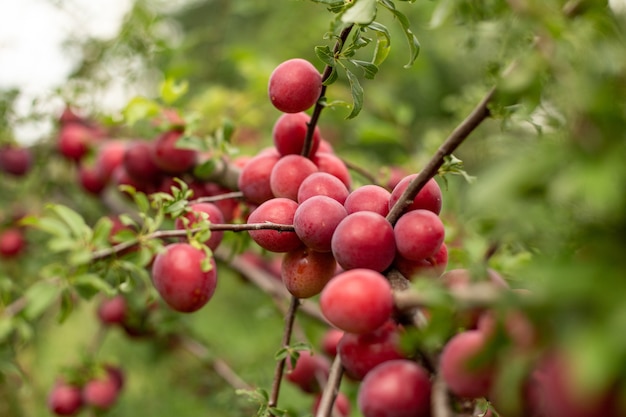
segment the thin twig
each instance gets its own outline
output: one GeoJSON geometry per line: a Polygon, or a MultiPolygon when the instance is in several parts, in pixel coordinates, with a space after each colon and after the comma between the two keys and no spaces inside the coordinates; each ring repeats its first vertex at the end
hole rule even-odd
{"type": "Polygon", "coordinates": [[[343,374],[343,367],[341,361],[340,356],[336,355],[331,366],[329,376],[323,391],[322,395],[316,415],[316,417],[331,417],[334,403],[339,390],[343,374]]]}
{"type": "MultiPolygon", "coordinates": [[[[327,86],[323,84],[321,89],[320,94],[313,111],[311,118],[309,122],[301,155],[307,157],[309,157],[312,148],[314,133],[321,113],[325,106],[322,102],[325,95],[327,86]]],[[[348,36],[354,25],[353,23],[342,30],[337,41],[334,46],[333,51],[333,56],[337,56],[343,47],[348,36]]],[[[322,75],[322,82],[325,82],[331,75],[333,70],[333,66],[326,65],[326,66],[322,75]]]]}
{"type": "Polygon", "coordinates": [[[433,417],[457,417],[450,407],[450,401],[447,387],[440,373],[436,373],[432,386],[431,405],[432,407],[433,417]]]}
{"type": "MultiPolygon", "coordinates": [[[[288,347],[290,343],[293,326],[297,310],[300,303],[298,298],[292,296],[289,310],[287,315],[285,318],[285,325],[281,347],[288,347]]],[[[278,402],[278,398],[283,375],[286,362],[286,358],[279,360],[276,365],[270,398],[268,404],[269,407],[276,407],[278,402]]]]}
{"type": "Polygon", "coordinates": [[[243,192],[239,191],[232,191],[234,192],[229,192],[212,196],[199,197],[199,198],[192,200],[188,202],[190,204],[205,203],[221,201],[231,199],[239,199],[244,197],[243,192]]]}
{"type": "MultiPolygon", "coordinates": [[[[189,233],[199,232],[205,229],[201,228],[192,229],[160,230],[128,241],[117,244],[110,248],[101,249],[92,253],[91,259],[94,261],[106,258],[120,252],[133,247],[139,244],[141,240],[160,239],[178,237],[185,237],[189,233]]],[[[210,224],[208,228],[213,231],[229,231],[236,232],[256,230],[273,230],[283,232],[294,232],[294,225],[280,224],[269,222],[263,223],[237,224],[210,224]]]]}
{"type": "MultiPolygon", "coordinates": [[[[246,279],[276,300],[276,304],[282,304],[287,300],[291,300],[291,295],[286,289],[282,282],[241,256],[232,257],[226,249],[218,247],[214,252],[214,256],[220,260],[229,263],[229,267],[240,273],[246,279]]],[[[328,323],[322,314],[318,304],[311,300],[302,299],[300,302],[299,310],[308,316],[328,326],[328,323]]]]}
{"type": "Polygon", "coordinates": [[[415,197],[423,187],[438,171],[445,161],[445,157],[453,153],[456,149],[472,132],[477,127],[490,115],[488,104],[491,100],[495,92],[495,88],[492,88],[473,110],[467,118],[459,125],[454,130],[451,134],[444,142],[426,165],[410,183],[405,191],[387,215],[387,220],[393,225],[399,218],[404,211],[412,202],[415,197]]]}
{"type": "Polygon", "coordinates": [[[231,386],[235,389],[252,390],[252,386],[245,382],[224,360],[218,358],[212,359],[208,349],[203,344],[196,340],[189,337],[182,337],[179,341],[180,345],[187,351],[203,362],[208,362],[217,375],[218,375],[231,386]]]}

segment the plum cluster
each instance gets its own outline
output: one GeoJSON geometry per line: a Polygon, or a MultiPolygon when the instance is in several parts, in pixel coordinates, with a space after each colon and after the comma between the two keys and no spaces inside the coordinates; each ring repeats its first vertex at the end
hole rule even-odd
{"type": "Polygon", "coordinates": [[[48,409],[57,416],[72,416],[77,414],[84,408],[89,408],[97,412],[104,412],[114,406],[124,386],[125,376],[121,368],[111,364],[103,364],[105,365],[74,370],[73,380],[69,381],[63,378],[58,378],[49,392],[47,401],[48,409]]]}

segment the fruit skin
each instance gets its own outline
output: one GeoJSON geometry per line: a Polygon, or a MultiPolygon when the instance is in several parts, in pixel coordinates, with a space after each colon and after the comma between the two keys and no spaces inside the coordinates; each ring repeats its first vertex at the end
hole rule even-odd
{"type": "Polygon", "coordinates": [[[61,416],[71,416],[77,414],[80,410],[83,404],[81,388],[77,386],[69,384],[61,380],[56,381],[48,396],[47,401],[48,409],[56,415],[61,416]]]}
{"type": "Polygon", "coordinates": [[[265,154],[260,154],[252,158],[243,168],[238,179],[238,187],[248,201],[257,204],[261,204],[275,197],[270,186],[270,178],[273,168],[281,157],[276,152],[269,152],[265,154]]]}
{"type": "Polygon", "coordinates": [[[328,173],[340,179],[349,190],[351,187],[351,178],[349,170],[343,161],[335,155],[331,153],[318,151],[312,160],[318,168],[319,171],[328,173]]]}
{"type": "Polygon", "coordinates": [[[330,280],[322,291],[320,298],[320,306],[323,314],[332,325],[346,332],[361,334],[373,331],[389,320],[393,310],[393,298],[390,284],[382,274],[369,269],[355,269],[338,274],[330,280]]]}
{"type": "Polygon", "coordinates": [[[448,263],[448,250],[446,244],[443,242],[436,254],[428,258],[415,261],[409,260],[398,254],[395,257],[393,265],[404,277],[410,280],[419,276],[436,278],[440,276],[444,273],[448,263]]]}
{"type": "Polygon", "coordinates": [[[16,227],[12,227],[3,231],[0,235],[0,257],[5,258],[12,258],[17,256],[23,251],[26,244],[22,230],[16,227]]]}
{"type": "Polygon", "coordinates": [[[77,123],[72,123],[63,126],[59,134],[58,145],[58,149],[63,156],[74,161],[79,161],[86,155],[90,148],[96,140],[96,136],[91,128],[77,123]]]}
{"type": "Polygon", "coordinates": [[[362,380],[373,368],[382,363],[391,360],[406,359],[400,347],[400,337],[397,327],[393,322],[389,321],[373,331],[365,334],[359,334],[345,333],[339,342],[337,349],[342,361],[346,375],[355,380],[362,380]]]}
{"type": "Polygon", "coordinates": [[[323,352],[330,357],[336,356],[337,352],[338,345],[341,339],[345,333],[338,329],[333,328],[329,328],[324,334],[321,343],[321,347],[323,352]]]}
{"type": "Polygon", "coordinates": [[[540,387],[541,405],[540,409],[546,417],[615,417],[624,416],[623,410],[620,409],[621,391],[619,385],[611,384],[603,390],[593,389],[583,389],[585,384],[577,384],[573,369],[577,364],[571,360],[565,352],[559,352],[555,351],[542,358],[537,370],[540,387]]]}
{"type": "Polygon", "coordinates": [[[377,213],[366,211],[360,211],[348,215],[338,224],[332,237],[331,244],[332,251],[339,265],[346,270],[357,268],[367,268],[381,273],[392,264],[396,253],[396,247],[393,228],[386,218],[377,213]]]}
{"type": "Polygon", "coordinates": [[[108,299],[106,299],[101,302],[97,310],[98,319],[105,325],[121,324],[126,320],[127,305],[126,300],[121,294],[108,299]]]}
{"type": "MultiPolygon", "coordinates": [[[[424,186],[416,196],[413,201],[406,209],[407,211],[419,209],[429,210],[438,215],[440,213],[442,205],[442,195],[441,190],[437,182],[432,177],[424,186]]],[[[411,174],[403,178],[394,188],[393,188],[389,202],[389,209],[391,209],[399,199],[410,183],[419,174],[411,174]]]]}
{"type": "Polygon", "coordinates": [[[162,173],[161,169],[156,164],[152,155],[154,143],[145,141],[138,140],[130,143],[125,150],[122,163],[129,177],[138,182],[145,183],[155,184],[161,179],[162,173]]]}
{"type": "MultiPolygon", "coordinates": [[[[289,225],[293,224],[294,216],[298,205],[295,201],[284,198],[275,198],[265,202],[259,206],[248,216],[248,224],[270,222],[289,225]]],[[[264,230],[251,230],[249,233],[253,240],[263,248],[272,252],[288,252],[302,246],[302,243],[295,232],[282,232],[266,229],[264,230]]]]}
{"type": "Polygon", "coordinates": [[[152,153],[153,160],[158,167],[166,173],[174,175],[183,173],[190,170],[196,164],[197,156],[197,151],[189,149],[177,148],[176,142],[182,137],[182,132],[176,131],[168,131],[160,135],[153,144],[152,153]]]}
{"type": "Polygon", "coordinates": [[[164,251],[157,254],[152,267],[152,280],[155,287],[165,302],[173,309],[180,312],[188,313],[196,311],[203,307],[213,295],[217,284],[217,270],[215,260],[211,257],[211,269],[205,272],[200,269],[206,256],[205,252],[186,243],[175,243],[166,246],[164,251]]]}
{"type": "Polygon", "coordinates": [[[303,391],[309,393],[320,392],[320,378],[323,382],[328,378],[330,367],[330,363],[327,358],[318,354],[314,354],[309,351],[300,351],[295,367],[291,367],[291,361],[287,358],[287,371],[285,376],[288,381],[298,386],[303,391]]]}
{"type": "Polygon", "coordinates": [[[320,252],[331,252],[332,248],[331,244],[333,235],[338,225],[347,215],[343,206],[335,200],[326,196],[321,195],[309,198],[299,205],[295,212],[293,221],[295,232],[306,246],[320,252]]]}
{"type": "Polygon", "coordinates": [[[394,228],[394,235],[397,249],[401,256],[409,260],[418,261],[435,255],[443,243],[445,235],[444,225],[437,215],[432,212],[427,210],[418,209],[409,211],[400,216],[394,228]]]}
{"type": "Polygon", "coordinates": [[[363,380],[359,388],[357,400],[358,407],[364,417],[430,417],[430,410],[431,384],[428,373],[417,363],[403,359],[385,362],[372,369],[363,380]]]}
{"type": "Polygon", "coordinates": [[[19,177],[23,176],[29,172],[32,166],[33,158],[30,149],[16,146],[5,146],[0,149],[0,169],[9,174],[19,177]]]}
{"type": "Polygon", "coordinates": [[[347,213],[350,214],[359,211],[373,211],[383,216],[387,216],[389,209],[389,200],[391,196],[391,193],[381,186],[371,184],[367,184],[356,189],[348,195],[344,203],[347,213]]]}
{"type": "Polygon", "coordinates": [[[289,292],[294,296],[298,298],[308,298],[320,293],[326,284],[334,275],[336,268],[336,263],[334,258],[331,253],[324,253],[315,251],[305,247],[301,247],[285,254],[282,264],[281,274],[283,283],[289,292]]]}
{"type": "Polygon", "coordinates": [[[341,180],[331,174],[323,172],[314,172],[302,181],[298,190],[297,196],[297,200],[300,204],[312,197],[321,195],[330,197],[343,205],[349,194],[348,190],[341,180]]]}
{"type": "MultiPolygon", "coordinates": [[[[193,229],[199,224],[204,221],[201,213],[205,213],[209,222],[213,224],[222,224],[225,222],[222,212],[217,205],[210,203],[197,203],[189,206],[190,211],[183,216],[185,218],[189,221],[187,227],[181,218],[176,219],[175,226],[178,229],[193,229]]],[[[211,231],[210,238],[205,243],[211,250],[215,250],[222,241],[224,232],[220,231],[211,231]]]]}
{"type": "Polygon", "coordinates": [[[107,372],[105,377],[93,379],[89,381],[83,386],[82,391],[83,404],[92,406],[98,409],[105,410],[111,408],[115,403],[118,397],[119,391],[118,382],[107,372]]]}
{"type": "MultiPolygon", "coordinates": [[[[310,118],[306,113],[301,112],[299,113],[286,113],[281,115],[274,124],[272,134],[274,146],[280,155],[283,156],[290,154],[301,154],[304,144],[310,118]]],[[[312,144],[309,156],[315,155],[319,147],[321,141],[321,137],[318,126],[315,127],[312,140],[312,144]]]]}
{"type": "Polygon", "coordinates": [[[445,382],[451,392],[459,397],[470,398],[480,398],[488,395],[490,391],[494,377],[495,370],[492,361],[487,358],[479,358],[487,343],[487,339],[483,333],[477,330],[470,330],[456,334],[447,342],[440,356],[440,371],[445,382]]]}
{"type": "Polygon", "coordinates": [[[309,176],[317,171],[316,165],[309,159],[300,155],[287,155],[280,158],[273,168],[270,177],[270,187],[274,196],[286,198],[296,201],[298,200],[298,191],[303,181],[309,176]]]}
{"type": "Polygon", "coordinates": [[[268,94],[271,102],[277,109],[285,113],[296,113],[305,111],[314,105],[317,101],[320,95],[322,87],[322,79],[321,75],[315,67],[309,62],[303,59],[296,58],[285,61],[276,67],[270,76],[268,87],[268,94]]]}

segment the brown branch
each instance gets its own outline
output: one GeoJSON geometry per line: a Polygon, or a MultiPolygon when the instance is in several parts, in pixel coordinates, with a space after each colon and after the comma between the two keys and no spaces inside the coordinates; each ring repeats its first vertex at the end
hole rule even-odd
{"type": "Polygon", "coordinates": [[[459,125],[455,129],[439,148],[427,164],[410,183],[405,191],[396,203],[392,208],[387,216],[388,221],[393,225],[399,218],[404,211],[412,202],[415,197],[427,182],[434,176],[445,161],[445,157],[450,155],[468,137],[472,131],[482,123],[490,114],[488,104],[492,98],[495,92],[495,88],[492,88],[473,110],[467,118],[459,125]]]}
{"type": "MultiPolygon", "coordinates": [[[[293,326],[296,314],[299,304],[299,299],[292,296],[289,310],[285,318],[285,326],[281,346],[284,347],[288,347],[290,343],[293,326]]],[[[269,407],[276,407],[278,402],[278,398],[283,375],[286,362],[286,358],[279,360],[276,365],[270,398],[268,404],[269,407]]]]}
{"type": "MultiPolygon", "coordinates": [[[[498,303],[504,299],[504,295],[510,296],[511,293],[495,286],[488,282],[479,282],[462,287],[452,288],[447,292],[452,298],[456,305],[464,308],[479,307],[488,307],[498,303]]],[[[440,299],[433,300],[426,295],[413,291],[400,291],[394,293],[394,302],[396,307],[400,310],[406,310],[418,307],[428,307],[439,303],[440,299]]]]}
{"type": "Polygon", "coordinates": [[[382,186],[378,181],[375,175],[373,175],[370,171],[347,160],[341,157],[342,162],[345,164],[347,168],[357,173],[367,180],[372,184],[382,186]]]}
{"type": "Polygon", "coordinates": [[[436,373],[432,386],[431,405],[433,413],[433,417],[458,417],[452,410],[450,406],[450,397],[445,383],[441,374],[442,373],[436,373]]]}
{"type": "MultiPolygon", "coordinates": [[[[301,155],[309,158],[312,147],[314,134],[321,113],[325,106],[322,102],[325,95],[327,86],[323,84],[321,89],[320,94],[313,111],[311,118],[309,122],[301,155]]],[[[340,52],[344,45],[346,40],[350,33],[354,25],[353,23],[342,30],[337,41],[334,46],[333,51],[333,56],[337,56],[340,52]]],[[[331,75],[334,68],[327,64],[322,75],[322,82],[325,82],[331,75]]]]}
{"type": "MultiPolygon", "coordinates": [[[[199,232],[205,229],[201,228],[192,229],[160,230],[113,246],[93,252],[91,258],[94,261],[103,259],[125,250],[133,247],[139,244],[143,240],[160,239],[178,237],[185,237],[189,233],[199,232]]],[[[284,232],[294,232],[294,225],[280,224],[269,222],[263,223],[237,224],[209,224],[209,230],[216,231],[228,231],[237,232],[255,230],[274,230],[284,232]]]]}
{"type": "Polygon", "coordinates": [[[335,400],[339,390],[343,374],[343,367],[340,359],[340,355],[336,355],[331,366],[329,376],[323,391],[319,406],[315,417],[331,417],[335,400]]]}
{"type": "MultiPolygon", "coordinates": [[[[240,273],[246,279],[274,298],[278,304],[290,299],[291,295],[280,281],[251,262],[240,256],[232,257],[225,248],[218,247],[214,252],[214,256],[220,260],[229,263],[229,267],[240,273]]],[[[299,310],[321,323],[328,325],[328,323],[322,314],[318,304],[310,300],[304,299],[300,301],[300,306],[299,310]]]]}
{"type": "Polygon", "coordinates": [[[239,191],[232,191],[234,192],[229,192],[217,195],[212,196],[200,197],[196,199],[188,201],[188,204],[205,203],[215,202],[230,199],[239,199],[244,197],[243,192],[239,191]]]}
{"type": "Polygon", "coordinates": [[[217,375],[218,375],[231,386],[235,389],[252,390],[252,386],[245,382],[224,360],[217,358],[213,359],[205,346],[196,340],[188,337],[181,337],[179,340],[180,346],[203,362],[208,362],[217,375]]]}

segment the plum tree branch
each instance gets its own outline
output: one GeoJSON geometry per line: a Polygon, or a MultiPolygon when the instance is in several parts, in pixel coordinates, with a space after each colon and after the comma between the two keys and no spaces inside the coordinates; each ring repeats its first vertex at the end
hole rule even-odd
{"type": "Polygon", "coordinates": [[[336,355],[331,366],[329,376],[323,391],[318,410],[315,417],[331,417],[334,403],[340,386],[343,374],[343,367],[341,362],[340,355],[336,355]]]}
{"type": "MultiPolygon", "coordinates": [[[[297,297],[292,296],[290,306],[287,314],[285,318],[285,326],[281,346],[284,347],[288,347],[291,339],[291,336],[296,315],[300,302],[297,297]]],[[[282,358],[276,364],[271,394],[269,399],[268,406],[272,408],[277,406],[279,393],[286,362],[286,358],[282,358]]]]}
{"type": "Polygon", "coordinates": [[[196,340],[189,337],[180,337],[179,342],[181,347],[203,362],[208,363],[215,372],[218,375],[231,386],[235,389],[252,390],[253,388],[238,375],[235,372],[226,362],[218,358],[211,358],[210,352],[203,344],[196,340]]]}
{"type": "MultiPolygon", "coordinates": [[[[93,261],[104,259],[115,254],[138,245],[143,240],[160,239],[178,237],[185,237],[189,233],[199,232],[205,229],[201,228],[197,228],[188,230],[184,229],[170,230],[161,230],[135,238],[131,240],[120,243],[109,248],[94,251],[91,257],[93,261]]],[[[230,231],[237,232],[255,230],[274,230],[284,232],[294,232],[294,225],[280,224],[269,222],[263,223],[235,224],[209,224],[209,230],[216,231],[230,231]]]]}
{"type": "Polygon", "coordinates": [[[471,133],[476,128],[490,115],[488,105],[496,91],[494,86],[476,106],[464,121],[458,125],[416,177],[410,182],[407,188],[396,203],[391,209],[386,218],[393,226],[404,211],[411,203],[415,197],[428,181],[434,176],[445,161],[445,157],[453,153],[457,148],[471,133]]]}
{"type": "MultiPolygon", "coordinates": [[[[327,86],[323,84],[320,93],[309,122],[301,155],[309,158],[312,147],[314,134],[321,113],[325,106],[322,101],[325,96],[327,86]]],[[[350,24],[341,31],[337,41],[334,46],[333,51],[333,56],[337,56],[343,47],[354,25],[355,24],[350,24]]],[[[331,75],[334,68],[327,64],[322,75],[322,82],[325,82],[331,75]]]]}

